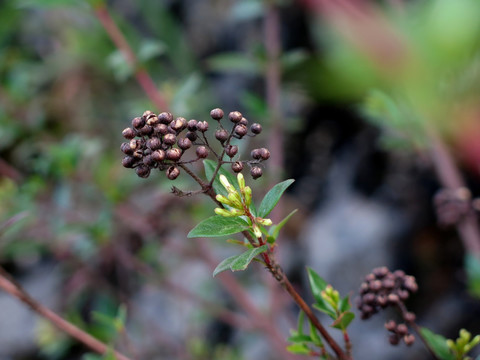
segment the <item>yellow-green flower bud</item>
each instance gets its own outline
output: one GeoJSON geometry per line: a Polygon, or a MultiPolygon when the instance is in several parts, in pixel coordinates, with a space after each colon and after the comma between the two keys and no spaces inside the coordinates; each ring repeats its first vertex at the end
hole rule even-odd
{"type": "Polygon", "coordinates": [[[245,204],[247,208],[250,206],[252,199],[252,191],[250,187],[248,186],[246,186],[243,191],[244,196],[245,200],[245,204]]]}
{"type": "Polygon", "coordinates": [[[256,238],[261,238],[262,236],[261,230],[259,228],[255,223],[253,226],[253,231],[256,238]]]}
{"type": "Polygon", "coordinates": [[[453,340],[449,339],[448,340],[447,338],[446,343],[449,348],[449,349],[454,350],[456,349],[455,342],[453,340]]]}
{"type": "Polygon", "coordinates": [[[230,200],[225,197],[225,196],[219,194],[217,195],[216,196],[216,200],[219,201],[219,202],[229,206],[233,206],[233,205],[230,200]]]}
{"type": "Polygon", "coordinates": [[[266,219],[257,217],[256,220],[259,224],[266,226],[271,226],[273,223],[271,219],[266,219]]]}
{"type": "Polygon", "coordinates": [[[236,209],[228,210],[220,208],[215,208],[214,211],[216,214],[221,216],[228,217],[234,217],[243,215],[243,212],[241,211],[236,209]]]}
{"type": "Polygon", "coordinates": [[[240,196],[237,192],[233,193],[229,193],[228,196],[228,200],[231,202],[233,207],[244,210],[243,209],[243,205],[240,196]]]}
{"type": "Polygon", "coordinates": [[[219,177],[219,179],[221,183],[229,193],[236,192],[234,187],[230,184],[227,178],[222,174],[219,177]]]}
{"type": "Polygon", "coordinates": [[[241,191],[243,192],[245,187],[245,181],[244,177],[242,173],[238,173],[237,176],[237,180],[241,191]]]}

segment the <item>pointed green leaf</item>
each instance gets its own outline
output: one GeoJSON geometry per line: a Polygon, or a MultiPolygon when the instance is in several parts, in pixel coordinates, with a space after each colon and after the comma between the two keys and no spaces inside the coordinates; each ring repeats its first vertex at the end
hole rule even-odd
{"type": "Polygon", "coordinates": [[[243,253],[239,255],[235,255],[228,258],[222,261],[216,268],[213,273],[214,277],[219,273],[229,269],[232,271],[240,271],[245,270],[253,259],[258,255],[268,250],[268,246],[264,245],[257,248],[250,249],[243,253]]]}
{"type": "Polygon", "coordinates": [[[341,330],[345,330],[351,322],[355,317],[354,313],[348,311],[340,314],[340,315],[334,322],[331,326],[333,327],[341,330]]]}
{"type": "Polygon", "coordinates": [[[217,237],[229,235],[241,232],[249,228],[248,222],[239,217],[224,217],[219,215],[215,215],[199,223],[195,228],[191,230],[187,236],[188,238],[209,237],[217,237]]]}
{"type": "Polygon", "coordinates": [[[350,310],[351,306],[350,302],[349,295],[347,295],[340,301],[339,310],[340,312],[344,312],[350,310]]]}
{"type": "Polygon", "coordinates": [[[305,317],[305,313],[302,311],[300,311],[297,322],[297,330],[298,334],[303,334],[303,326],[305,317]]]}
{"type": "Polygon", "coordinates": [[[270,227],[269,232],[269,242],[274,242],[277,238],[279,234],[280,231],[283,227],[288,221],[298,210],[299,209],[295,209],[280,222],[277,224],[270,227]],[[271,241],[270,239],[271,237],[271,241]]]}
{"type": "MultiPolygon", "coordinates": [[[[221,167],[213,183],[213,187],[216,193],[226,196],[228,195],[228,193],[219,180],[219,175],[223,174],[232,185],[237,189],[239,189],[239,187],[235,176],[230,172],[223,167],[221,167]]],[[[212,179],[214,172],[217,166],[216,162],[212,160],[207,159],[202,162],[204,162],[205,174],[208,181],[212,179]]]]}
{"type": "Polygon", "coordinates": [[[440,335],[434,333],[426,328],[422,327],[420,330],[422,335],[431,348],[434,353],[442,360],[454,360],[454,355],[450,353],[449,349],[447,345],[446,338],[440,335]]]}
{"type": "Polygon", "coordinates": [[[289,345],[287,348],[288,351],[294,354],[303,355],[310,354],[310,350],[307,345],[300,343],[294,343],[296,344],[289,345]]]}
{"type": "Polygon", "coordinates": [[[258,216],[263,218],[267,216],[271,212],[278,202],[280,198],[284,192],[294,181],[293,179],[289,179],[275,185],[265,196],[260,205],[258,209],[258,216]]]}
{"type": "Polygon", "coordinates": [[[291,336],[286,340],[289,342],[295,343],[299,343],[312,342],[312,340],[310,336],[305,334],[295,334],[291,336]]]}
{"type": "Polygon", "coordinates": [[[466,254],[464,262],[465,263],[464,267],[467,274],[467,278],[469,291],[472,295],[476,297],[480,297],[480,260],[472,254],[466,254]]]}
{"type": "Polygon", "coordinates": [[[323,343],[319,335],[318,335],[316,327],[313,324],[309,319],[310,336],[314,345],[321,347],[323,347],[323,343]]]}
{"type": "Polygon", "coordinates": [[[335,309],[322,298],[321,293],[327,286],[327,282],[322,278],[311,268],[307,268],[310,286],[314,297],[316,302],[313,307],[329,315],[332,319],[336,319],[336,314],[335,309]]]}

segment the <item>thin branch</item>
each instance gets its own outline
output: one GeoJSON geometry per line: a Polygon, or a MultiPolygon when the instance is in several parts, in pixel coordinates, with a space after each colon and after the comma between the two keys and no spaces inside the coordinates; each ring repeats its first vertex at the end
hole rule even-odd
{"type": "Polygon", "coordinates": [[[169,106],[165,98],[160,92],[152,79],[145,69],[141,67],[137,58],[134,52],[123,34],[111,16],[106,6],[102,3],[94,9],[95,14],[116,47],[121,51],[129,65],[133,68],[136,79],[139,84],[152,103],[160,110],[164,111],[168,111],[169,106]]]}
{"type": "MultiPolygon", "coordinates": [[[[48,320],[57,327],[89,348],[99,354],[105,354],[110,350],[109,346],[98,340],[76,326],[61,317],[35,300],[17,283],[9,275],[1,266],[0,269],[0,288],[16,298],[26,305],[36,313],[48,320]]],[[[114,351],[117,360],[131,360],[130,358],[116,351],[114,351]]]]}

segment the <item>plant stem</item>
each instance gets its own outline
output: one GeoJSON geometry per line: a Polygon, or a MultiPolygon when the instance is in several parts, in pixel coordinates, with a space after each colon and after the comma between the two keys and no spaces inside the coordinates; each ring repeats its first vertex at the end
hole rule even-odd
{"type": "MultiPolygon", "coordinates": [[[[60,329],[86,346],[97,353],[104,354],[110,350],[109,346],[98,340],[76,326],[61,317],[57,314],[42,305],[35,300],[17,283],[9,275],[1,266],[0,268],[0,288],[25,304],[35,312],[49,321],[60,329]]],[[[131,360],[130,358],[116,351],[114,351],[117,360],[131,360]]]]}
{"type": "MultiPolygon", "coordinates": [[[[431,158],[439,180],[444,188],[455,190],[466,186],[459,171],[451,155],[446,146],[440,138],[432,128],[430,128],[428,133],[431,145],[430,152],[431,158]]],[[[480,258],[480,231],[474,212],[470,212],[457,223],[457,229],[464,247],[468,253],[472,254],[478,258],[480,258]]]]}
{"type": "Polygon", "coordinates": [[[94,10],[95,14],[116,47],[121,51],[129,65],[133,68],[136,80],[142,88],[145,93],[156,107],[160,110],[164,111],[168,111],[169,106],[164,96],[159,91],[151,77],[147,72],[140,64],[134,52],[123,34],[109,13],[105,4],[101,3],[94,10]]]}

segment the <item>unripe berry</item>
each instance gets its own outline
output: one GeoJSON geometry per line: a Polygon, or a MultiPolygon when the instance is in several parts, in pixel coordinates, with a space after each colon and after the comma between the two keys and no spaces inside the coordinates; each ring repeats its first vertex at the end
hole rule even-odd
{"type": "Polygon", "coordinates": [[[224,114],[223,110],[219,108],[216,108],[211,110],[210,115],[214,120],[221,120],[223,118],[224,114]]]}
{"type": "Polygon", "coordinates": [[[223,129],[218,129],[215,133],[215,135],[216,139],[223,143],[228,139],[229,135],[227,131],[223,129]]]}
{"type": "Polygon", "coordinates": [[[125,139],[130,140],[134,138],[135,138],[136,134],[134,130],[132,128],[128,127],[129,128],[125,128],[122,132],[122,135],[125,139]]]}
{"type": "Polygon", "coordinates": [[[185,150],[189,149],[192,145],[192,142],[187,138],[181,138],[179,139],[178,139],[177,143],[180,149],[185,150]]]}
{"type": "Polygon", "coordinates": [[[414,322],[416,320],[416,316],[415,314],[411,312],[408,312],[404,314],[404,320],[409,323],[414,322]]]}
{"type": "Polygon", "coordinates": [[[162,144],[161,143],[160,139],[159,139],[155,137],[150,139],[147,142],[147,147],[151,149],[151,150],[155,150],[160,149],[162,144]]]}
{"type": "Polygon", "coordinates": [[[163,141],[165,144],[170,146],[175,144],[176,142],[176,136],[174,134],[168,133],[163,137],[163,141]]]}
{"type": "Polygon", "coordinates": [[[415,336],[412,334],[408,334],[406,335],[405,335],[403,339],[405,343],[407,346],[411,346],[415,341],[415,336]]]}
{"type": "Polygon", "coordinates": [[[247,127],[244,125],[238,124],[240,125],[235,126],[235,131],[234,129],[235,134],[237,134],[240,138],[246,135],[248,131],[247,127]]]}
{"type": "Polygon", "coordinates": [[[157,150],[153,152],[152,152],[151,156],[154,161],[158,162],[162,162],[165,158],[166,156],[165,151],[161,150],[157,150]]]}
{"type": "Polygon", "coordinates": [[[166,172],[168,179],[173,180],[174,180],[179,176],[180,172],[179,168],[175,166],[170,166],[167,170],[166,172]]]}
{"type": "Polygon", "coordinates": [[[122,159],[122,165],[126,168],[132,168],[136,161],[135,157],[127,156],[122,159]]]}
{"type": "Polygon", "coordinates": [[[408,334],[408,326],[407,328],[406,324],[399,324],[398,326],[397,324],[396,331],[397,333],[402,336],[408,334]]]}
{"type": "Polygon", "coordinates": [[[158,120],[161,121],[159,122],[167,125],[170,124],[173,120],[173,116],[171,113],[167,112],[163,112],[158,115],[158,120]]]}
{"type": "Polygon", "coordinates": [[[238,152],[238,146],[234,145],[228,145],[225,150],[227,155],[231,158],[233,158],[238,152]]]}
{"type": "Polygon", "coordinates": [[[387,331],[393,331],[391,332],[395,331],[395,330],[397,326],[396,322],[393,320],[389,320],[389,321],[385,323],[385,329],[389,330],[387,331]]]}
{"type": "Polygon", "coordinates": [[[239,123],[241,120],[243,116],[240,112],[236,111],[232,111],[234,112],[230,112],[228,116],[229,120],[234,123],[239,123]]]}
{"type": "Polygon", "coordinates": [[[177,132],[177,133],[181,131],[186,127],[187,123],[186,119],[182,117],[178,117],[173,121],[172,121],[170,125],[171,129],[172,129],[177,132]]]}
{"type": "Polygon", "coordinates": [[[232,163],[231,167],[234,172],[237,173],[241,172],[243,170],[243,166],[244,167],[242,162],[238,161],[237,161],[233,163],[232,163]]]}
{"type": "Polygon", "coordinates": [[[196,150],[196,154],[198,158],[206,158],[208,156],[209,152],[209,150],[204,146],[198,146],[196,150]]]}
{"type": "Polygon", "coordinates": [[[262,176],[263,172],[261,168],[257,166],[253,166],[255,167],[252,167],[250,172],[253,179],[256,179],[262,176]]]}
{"type": "Polygon", "coordinates": [[[208,122],[205,121],[201,121],[197,123],[197,129],[202,132],[206,132],[208,130],[209,126],[208,122]]]}
{"type": "Polygon", "coordinates": [[[362,297],[362,301],[367,304],[373,304],[375,302],[376,298],[376,296],[372,293],[367,293],[362,297]]]}
{"type": "Polygon", "coordinates": [[[195,141],[198,137],[197,133],[192,131],[188,131],[185,136],[191,141],[195,141]]]}
{"type": "Polygon", "coordinates": [[[132,120],[132,124],[133,128],[137,129],[137,130],[142,128],[145,124],[146,123],[144,119],[140,117],[136,117],[132,120]]]}
{"type": "Polygon", "coordinates": [[[262,131],[262,126],[260,124],[256,123],[255,123],[251,125],[250,130],[253,134],[257,135],[261,133],[262,131]]]}
{"type": "Polygon", "coordinates": [[[144,165],[141,165],[135,168],[135,170],[136,174],[140,177],[143,178],[147,178],[150,174],[150,169],[149,167],[144,165]]]}
{"type": "Polygon", "coordinates": [[[180,149],[176,148],[172,148],[172,149],[167,150],[166,154],[166,158],[172,161],[179,161],[182,155],[182,151],[180,149]]]}
{"type": "Polygon", "coordinates": [[[197,129],[197,127],[198,121],[194,119],[192,119],[188,121],[187,126],[188,130],[191,131],[196,131],[197,129]]]}

